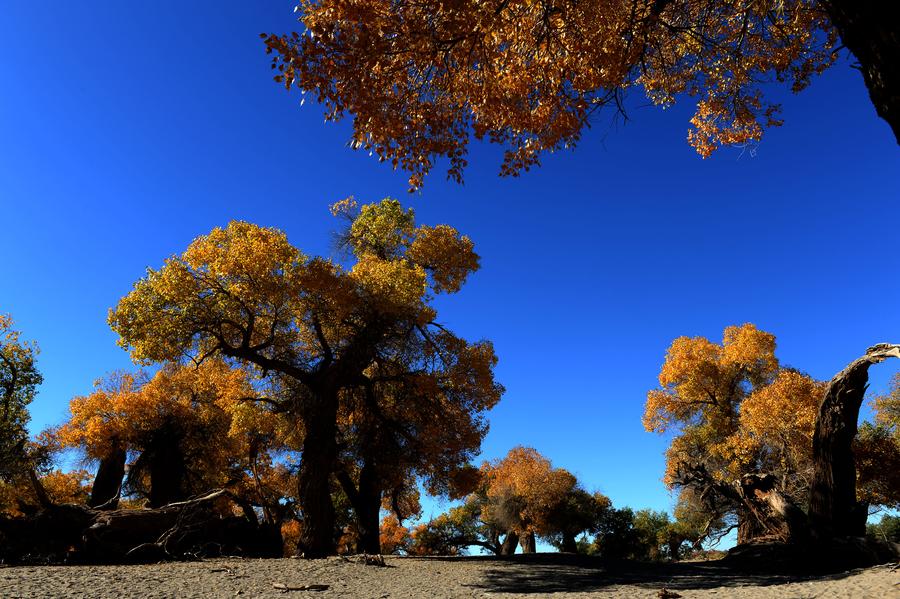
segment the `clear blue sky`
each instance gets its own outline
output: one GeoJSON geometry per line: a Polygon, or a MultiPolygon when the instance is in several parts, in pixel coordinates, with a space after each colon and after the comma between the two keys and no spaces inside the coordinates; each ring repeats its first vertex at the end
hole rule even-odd
{"type": "MultiPolygon", "coordinates": [[[[530,444],[621,505],[666,509],[672,502],[660,481],[666,440],[642,431],[640,420],[645,394],[654,385],[666,348],[676,336],[701,334],[719,340],[723,327],[750,321],[777,335],[781,361],[827,379],[872,343],[900,339],[900,281],[897,252],[900,211],[900,152],[886,124],[876,118],[860,76],[843,61],[799,96],[783,94],[785,127],[769,133],[754,156],[730,148],[702,161],[685,142],[690,102],[664,112],[635,100],[629,124],[613,128],[601,118],[575,151],[548,157],[543,167],[515,180],[497,178],[498,149],[475,146],[463,187],[447,182],[435,171],[420,194],[406,194],[406,176],[346,147],[348,125],[324,124],[321,109],[274,84],[258,33],[290,31],[294,26],[291,1],[39,2],[5,1],[0,36],[0,312],[11,312],[25,335],[39,341],[45,383],[33,405],[34,429],[62,421],[69,398],[89,391],[94,378],[131,364],[106,324],[106,312],[144,272],[212,228],[235,218],[282,228],[307,253],[329,254],[335,226],[326,205],[351,194],[365,201],[393,195],[415,208],[422,223],[450,223],[473,238],[484,264],[462,293],[440,303],[442,321],[468,337],[493,339],[501,361],[496,374],[508,391],[492,416],[483,456],[499,457],[516,444],[530,444]]],[[[874,369],[876,388],[900,367],[894,363],[874,369]]]]}

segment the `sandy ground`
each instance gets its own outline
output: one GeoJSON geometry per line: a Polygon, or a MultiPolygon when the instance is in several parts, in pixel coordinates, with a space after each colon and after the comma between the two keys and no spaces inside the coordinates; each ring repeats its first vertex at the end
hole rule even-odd
{"type": "Polygon", "coordinates": [[[711,561],[704,564],[658,564],[611,563],[599,560],[547,554],[507,560],[492,558],[387,558],[385,567],[367,566],[352,559],[336,558],[309,561],[286,559],[271,560],[227,559],[134,566],[36,566],[0,567],[0,598],[48,598],[71,597],[111,598],[128,597],[347,597],[380,599],[410,597],[457,598],[470,597],[533,597],[551,593],[554,598],[584,597],[625,598],[657,597],[663,587],[687,599],[697,597],[770,598],[900,598],[900,571],[886,566],[809,578],[734,573],[711,561]],[[275,589],[275,583],[295,588],[305,585],[328,585],[323,591],[275,589]]]}

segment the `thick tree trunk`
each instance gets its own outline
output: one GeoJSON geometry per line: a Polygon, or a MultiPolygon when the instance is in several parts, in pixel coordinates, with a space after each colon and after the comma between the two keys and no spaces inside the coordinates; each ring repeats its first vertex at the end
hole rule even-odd
{"type": "Polygon", "coordinates": [[[377,468],[372,464],[368,462],[363,467],[360,475],[359,504],[355,509],[357,511],[358,529],[360,540],[360,548],[364,553],[377,555],[381,553],[380,540],[380,524],[379,519],[382,497],[382,492],[379,482],[377,468]]]}
{"type": "Polygon", "coordinates": [[[187,468],[181,446],[183,440],[177,423],[168,423],[157,432],[145,451],[149,461],[148,465],[150,482],[149,503],[151,507],[156,508],[186,499],[185,481],[187,468]]]}
{"type": "Polygon", "coordinates": [[[534,532],[529,532],[521,536],[520,541],[520,546],[522,550],[523,554],[528,554],[536,552],[536,541],[534,532]]]}
{"type": "Polygon", "coordinates": [[[767,532],[755,516],[747,508],[741,508],[738,513],[737,542],[739,545],[751,542],[755,539],[766,536],[767,532]]]}
{"type": "Polygon", "coordinates": [[[860,407],[868,384],[868,367],[891,357],[900,357],[900,345],[881,344],[870,348],[864,356],[854,361],[832,379],[826,389],[817,420],[813,441],[813,456],[814,470],[810,493],[810,507],[809,514],[813,532],[818,538],[860,536],[865,534],[866,506],[856,501],[856,470],[852,444],[856,434],[860,407]]]}
{"type": "Polygon", "coordinates": [[[667,542],[667,546],[669,557],[671,561],[679,561],[681,557],[681,547],[684,541],[684,539],[680,537],[672,538],[667,542]]]}
{"type": "Polygon", "coordinates": [[[900,58],[900,12],[895,2],[885,2],[881,0],[825,0],[823,4],[832,22],[838,31],[842,42],[854,55],[860,63],[862,75],[877,113],[891,127],[896,139],[900,144],[900,58]]]}
{"type": "Polygon", "coordinates": [[[561,546],[560,548],[562,552],[577,553],[578,550],[576,538],[574,534],[567,532],[562,532],[562,539],[561,546]]]}
{"type": "Polygon", "coordinates": [[[511,530],[512,531],[508,531],[501,546],[499,555],[507,556],[515,554],[516,548],[519,542],[519,536],[516,532],[511,530]]]}
{"type": "Polygon", "coordinates": [[[100,462],[92,487],[91,495],[88,502],[89,507],[106,506],[113,510],[117,507],[118,501],[114,499],[119,495],[125,472],[126,456],[126,450],[118,444],[114,444],[112,449],[100,462]]]}
{"type": "Polygon", "coordinates": [[[331,496],[330,480],[337,454],[336,441],[337,396],[336,392],[319,393],[306,404],[303,417],[306,434],[303,445],[298,481],[298,498],[302,519],[302,525],[297,554],[309,558],[321,558],[335,553],[335,514],[331,496]]]}
{"type": "Polygon", "coordinates": [[[354,510],[359,538],[356,549],[357,552],[376,555],[381,553],[380,540],[380,524],[379,520],[382,498],[382,492],[378,470],[373,458],[369,457],[365,461],[360,471],[358,487],[354,482],[349,474],[343,470],[338,472],[337,477],[354,510]]]}

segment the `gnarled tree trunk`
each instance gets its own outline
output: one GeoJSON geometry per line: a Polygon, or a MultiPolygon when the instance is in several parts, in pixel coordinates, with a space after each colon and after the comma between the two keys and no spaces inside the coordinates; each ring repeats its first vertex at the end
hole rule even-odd
{"type": "Polygon", "coordinates": [[[880,344],[868,349],[865,355],[850,364],[830,381],[819,410],[813,441],[814,472],[810,492],[810,506],[809,515],[813,533],[819,538],[864,536],[867,506],[856,501],[856,470],[852,444],[857,432],[859,412],[868,383],[868,367],[891,357],[900,357],[900,345],[880,344]]]}
{"type": "Polygon", "coordinates": [[[186,496],[185,482],[187,471],[187,466],[182,448],[183,435],[179,424],[173,421],[169,421],[153,434],[153,438],[144,451],[142,457],[146,457],[146,467],[149,472],[150,485],[149,496],[149,503],[151,507],[159,507],[184,500],[186,496]]]}
{"type": "Polygon", "coordinates": [[[890,125],[898,143],[900,143],[900,58],[900,13],[895,2],[885,2],[881,0],[824,0],[822,4],[840,35],[841,41],[856,57],[872,102],[878,115],[890,125]]]}
{"type": "Polygon", "coordinates": [[[114,499],[119,495],[125,473],[126,455],[126,450],[117,443],[113,443],[113,447],[107,455],[101,460],[92,486],[91,495],[88,502],[89,507],[106,506],[113,510],[117,507],[118,501],[114,499]]]}

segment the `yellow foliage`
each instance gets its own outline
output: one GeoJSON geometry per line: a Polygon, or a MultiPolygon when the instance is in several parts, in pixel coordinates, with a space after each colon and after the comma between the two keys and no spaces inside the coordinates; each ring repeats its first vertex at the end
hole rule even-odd
{"type": "Polygon", "coordinates": [[[394,514],[389,514],[382,519],[380,527],[380,546],[383,554],[394,554],[406,549],[410,539],[410,533],[408,529],[402,526],[397,518],[394,514]]]}
{"type": "Polygon", "coordinates": [[[313,94],[326,108],[326,120],[353,116],[353,146],[410,173],[410,188],[418,188],[439,157],[449,160],[449,177],[461,182],[471,136],[505,146],[501,174],[514,176],[538,164],[541,154],[574,146],[597,109],[619,110],[623,94],[637,87],[656,105],[671,106],[681,95],[698,98],[687,141],[705,158],[720,146],[758,143],[765,128],[779,125],[778,105],[764,100],[761,81],[789,81],[796,92],[833,62],[837,35],[820,6],[811,0],[706,3],[677,0],[665,2],[526,0],[511,2],[447,2],[443,0],[301,0],[298,7],[306,35],[263,35],[279,84],[313,94]]]}
{"type": "Polygon", "coordinates": [[[566,470],[553,468],[551,462],[532,448],[519,446],[510,450],[505,458],[492,464],[486,464],[482,469],[487,486],[486,491],[488,502],[483,509],[482,516],[484,520],[494,522],[500,529],[515,530],[520,533],[535,532],[540,535],[545,531],[548,514],[577,484],[575,477],[566,470]]]}

